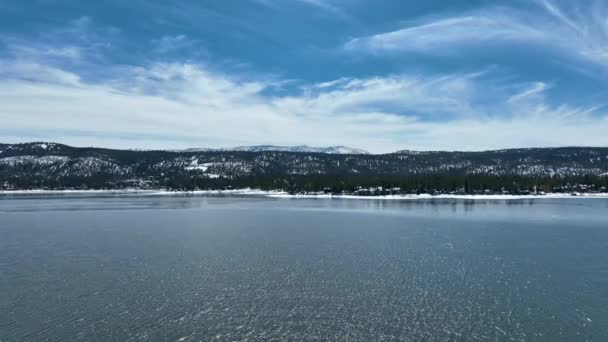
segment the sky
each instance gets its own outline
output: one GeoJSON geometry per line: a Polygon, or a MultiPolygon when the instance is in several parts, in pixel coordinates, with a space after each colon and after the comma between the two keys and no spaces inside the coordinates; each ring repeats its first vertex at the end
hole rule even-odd
{"type": "Polygon", "coordinates": [[[608,146],[608,0],[426,0],[422,1],[382,0],[190,0],[162,1],[0,0],[0,142],[52,141],[74,145],[148,149],[237,146],[262,144],[327,146],[346,145],[380,153],[402,150],[481,150],[525,147],[608,146]]]}

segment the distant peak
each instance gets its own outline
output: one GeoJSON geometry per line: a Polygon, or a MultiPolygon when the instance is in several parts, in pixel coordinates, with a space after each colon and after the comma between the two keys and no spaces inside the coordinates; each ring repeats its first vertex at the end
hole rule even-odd
{"type": "Polygon", "coordinates": [[[325,147],[314,147],[306,145],[287,146],[271,145],[253,145],[251,146],[240,146],[229,148],[220,148],[216,149],[206,148],[195,148],[180,150],[183,152],[196,152],[219,151],[231,151],[254,152],[289,152],[312,153],[341,154],[370,154],[369,152],[364,150],[341,145],[325,147]]]}

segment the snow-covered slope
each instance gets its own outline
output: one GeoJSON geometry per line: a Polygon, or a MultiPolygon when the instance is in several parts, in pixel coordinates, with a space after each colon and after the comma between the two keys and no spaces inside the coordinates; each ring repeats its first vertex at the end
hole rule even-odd
{"type": "Polygon", "coordinates": [[[262,152],[265,151],[291,152],[310,153],[342,154],[370,154],[366,151],[361,149],[352,148],[345,146],[316,147],[312,147],[307,145],[289,146],[263,145],[258,145],[254,146],[241,146],[226,150],[237,151],[262,152]]]}
{"type": "Polygon", "coordinates": [[[264,145],[256,145],[252,146],[239,146],[231,148],[222,148],[218,149],[204,148],[192,148],[179,151],[180,152],[199,152],[220,151],[224,152],[231,151],[261,152],[271,151],[282,152],[316,153],[337,154],[369,154],[369,152],[364,150],[345,146],[315,147],[306,145],[290,146],[264,145]]]}
{"type": "MultiPolygon", "coordinates": [[[[318,177],[325,175],[355,178],[401,180],[410,177],[456,177],[461,181],[466,178],[509,177],[558,180],[567,177],[580,177],[582,182],[589,181],[582,177],[605,177],[608,173],[608,148],[573,147],[567,148],[523,149],[477,152],[414,152],[410,151],[381,155],[366,154],[362,151],[340,146],[321,148],[305,146],[286,147],[278,146],[253,146],[224,150],[183,151],[179,152],[118,150],[95,148],[79,148],[48,142],[42,142],[21,144],[0,144],[0,184],[9,180],[22,188],[41,181],[50,186],[86,184],[100,186],[111,184],[139,184],[146,182],[158,185],[188,182],[193,179],[221,179],[225,180],[258,179],[269,182],[268,187],[286,183],[293,177],[310,176],[309,184],[316,184],[318,177]]],[[[608,179],[604,179],[601,186],[608,185],[608,179]]]]}

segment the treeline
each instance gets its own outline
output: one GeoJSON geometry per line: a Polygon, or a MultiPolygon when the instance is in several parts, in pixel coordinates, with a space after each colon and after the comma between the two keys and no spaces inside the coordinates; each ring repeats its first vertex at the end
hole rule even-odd
{"type": "Polygon", "coordinates": [[[464,175],[429,175],[407,176],[377,175],[341,175],[337,174],[311,175],[255,175],[230,178],[219,177],[213,178],[200,174],[177,173],[169,176],[155,176],[139,179],[125,179],[111,175],[98,175],[86,177],[76,176],[59,177],[39,176],[0,177],[0,190],[21,189],[124,189],[128,188],[147,189],[163,189],[181,191],[254,188],[265,190],[280,190],[292,193],[316,193],[321,192],[338,194],[345,193],[377,194],[416,193],[508,193],[515,194],[535,192],[603,192],[608,190],[608,176],[530,177],[520,176],[464,175]]]}

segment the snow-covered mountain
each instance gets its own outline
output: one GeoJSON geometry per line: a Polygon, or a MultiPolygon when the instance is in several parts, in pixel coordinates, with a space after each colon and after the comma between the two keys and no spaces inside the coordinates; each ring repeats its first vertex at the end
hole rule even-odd
{"type": "Polygon", "coordinates": [[[183,189],[232,187],[236,188],[253,187],[279,189],[321,190],[327,187],[347,187],[352,188],[390,184],[411,189],[429,187],[452,191],[466,185],[481,191],[491,187],[495,192],[506,188],[529,188],[541,184],[544,189],[567,186],[570,192],[574,183],[604,191],[608,186],[608,148],[578,147],[523,149],[475,152],[434,152],[404,151],[388,154],[363,154],[359,151],[342,147],[325,148],[266,146],[243,147],[227,150],[181,151],[147,151],[119,150],[87,147],[81,148],[47,142],[21,144],[0,144],[0,188],[106,188],[141,187],[183,189]]]}
{"type": "Polygon", "coordinates": [[[312,153],[339,154],[370,154],[369,152],[364,150],[345,146],[315,147],[306,145],[290,146],[264,145],[256,145],[252,146],[240,146],[229,148],[221,148],[217,149],[207,148],[194,148],[182,150],[178,152],[198,152],[221,151],[227,152],[228,151],[264,152],[268,151],[285,152],[312,153]]]}

